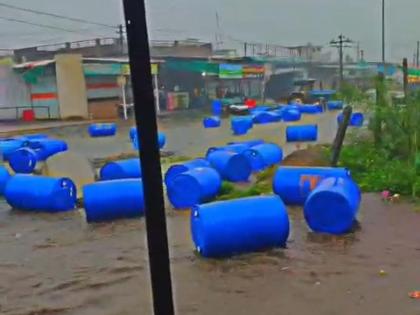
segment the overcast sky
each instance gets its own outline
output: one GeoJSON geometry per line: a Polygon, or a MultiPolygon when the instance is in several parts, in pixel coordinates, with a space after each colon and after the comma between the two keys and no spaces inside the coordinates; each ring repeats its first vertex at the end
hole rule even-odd
{"type": "MultiPolygon", "coordinates": [[[[381,0],[213,0],[209,1],[199,0],[147,0],[148,20],[152,39],[196,38],[214,41],[216,30],[216,10],[219,14],[221,30],[225,39],[233,38],[243,40],[274,43],[284,45],[295,45],[309,43],[327,45],[330,40],[341,33],[360,43],[361,47],[366,51],[366,57],[371,60],[381,60],[381,0]]],[[[22,47],[44,43],[50,43],[91,38],[98,36],[114,36],[112,29],[77,23],[9,9],[0,6],[0,17],[5,17],[19,19],[34,23],[47,24],[79,32],[74,33],[51,30],[9,21],[0,20],[0,48],[22,47]]],[[[412,60],[417,40],[420,40],[420,0],[387,0],[387,57],[395,62],[405,56],[412,60]]],[[[121,0],[0,0],[0,2],[33,9],[115,25],[122,23],[122,11],[121,0]]],[[[349,49],[348,53],[355,54],[355,50],[349,49]]]]}

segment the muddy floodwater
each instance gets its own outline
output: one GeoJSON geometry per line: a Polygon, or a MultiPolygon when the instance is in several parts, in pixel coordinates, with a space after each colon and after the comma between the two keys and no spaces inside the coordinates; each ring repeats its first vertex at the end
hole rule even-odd
{"type": "MultiPolygon", "coordinates": [[[[352,315],[359,314],[404,315],[420,314],[420,301],[408,298],[408,292],[420,289],[420,214],[415,213],[410,204],[384,204],[376,194],[364,194],[359,218],[360,226],[354,233],[341,237],[315,235],[309,232],[304,221],[301,208],[289,209],[292,229],[287,248],[222,260],[204,260],[194,253],[190,237],[188,212],[167,211],[173,282],[177,314],[228,315],[238,314],[327,315],[352,315]]],[[[0,315],[132,315],[152,313],[144,219],[126,220],[106,224],[88,225],[84,222],[83,210],[57,215],[24,213],[10,209],[4,201],[0,199],[0,315]]],[[[207,147],[235,140],[230,134],[227,119],[221,129],[204,130],[198,117],[169,117],[160,121],[160,129],[166,132],[168,144],[166,149],[180,155],[197,156],[203,155],[207,147]]],[[[88,139],[85,127],[70,127],[59,130],[50,130],[50,134],[67,140],[71,149],[90,158],[97,158],[129,151],[128,125],[121,126],[118,138],[108,139],[88,139]]],[[[259,137],[282,144],[286,153],[291,153],[296,146],[284,145],[284,124],[274,124],[255,127],[245,139],[259,137]]],[[[319,116],[307,116],[304,120],[320,124],[320,142],[331,142],[336,128],[335,113],[319,116]]]]}

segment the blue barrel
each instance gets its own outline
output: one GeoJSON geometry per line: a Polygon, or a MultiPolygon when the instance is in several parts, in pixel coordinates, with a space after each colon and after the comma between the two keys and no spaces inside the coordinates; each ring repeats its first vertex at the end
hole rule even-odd
{"type": "Polygon", "coordinates": [[[193,206],[213,199],[219,192],[222,184],[222,180],[218,172],[212,168],[205,167],[201,168],[195,168],[187,172],[178,175],[172,180],[167,188],[167,192],[169,200],[174,207],[178,209],[189,208],[193,206]]]}
{"type": "Polygon", "coordinates": [[[30,211],[55,213],[72,210],[76,208],[77,192],[76,187],[70,178],[54,178],[41,176],[23,175],[15,175],[9,179],[5,189],[4,196],[10,206],[15,209],[30,211]]]}
{"type": "Polygon", "coordinates": [[[283,152],[281,148],[277,144],[269,143],[259,145],[255,146],[249,149],[243,153],[250,163],[253,171],[260,171],[266,168],[274,165],[281,162],[283,158],[283,152]]]}
{"type": "Polygon", "coordinates": [[[357,112],[355,113],[353,113],[351,119],[351,123],[350,121],[351,126],[359,127],[363,127],[364,117],[363,113],[357,112]]]}
{"type": "Polygon", "coordinates": [[[342,101],[329,101],[328,103],[327,101],[327,106],[328,110],[339,110],[343,109],[344,105],[344,102],[342,101]]]}
{"type": "Polygon", "coordinates": [[[257,145],[265,143],[266,142],[262,139],[252,139],[254,140],[241,141],[233,142],[229,142],[228,145],[239,144],[243,144],[249,146],[247,147],[252,147],[257,145]]]}
{"type": "Polygon", "coordinates": [[[282,198],[283,201],[288,205],[304,205],[307,197],[313,189],[315,189],[319,182],[328,177],[337,177],[350,178],[350,171],[344,168],[318,167],[281,167],[277,171],[273,179],[273,191],[282,198]]]}
{"type": "Polygon", "coordinates": [[[233,132],[234,135],[245,135],[253,126],[253,120],[252,116],[245,116],[241,117],[233,117],[231,120],[231,128],[233,132]]]}
{"type": "Polygon", "coordinates": [[[211,166],[217,170],[223,179],[233,182],[244,182],[248,180],[252,172],[252,168],[247,158],[243,154],[239,154],[231,151],[223,150],[218,150],[211,153],[207,156],[207,160],[210,162],[211,166]]]}
{"type": "Polygon", "coordinates": [[[221,121],[220,117],[214,116],[210,117],[207,117],[203,119],[203,124],[204,128],[216,128],[220,127],[221,123],[221,121]]]}
{"type": "MultiPolygon", "coordinates": [[[[160,132],[158,134],[158,141],[159,149],[161,149],[165,146],[166,142],[166,136],[164,133],[160,132]]],[[[132,140],[133,148],[136,150],[140,149],[139,148],[139,144],[137,136],[137,134],[136,133],[134,137],[132,140]]]]}
{"type": "Polygon", "coordinates": [[[133,139],[137,137],[137,128],[135,127],[131,127],[129,133],[129,137],[131,141],[135,140],[133,139]]]}
{"type": "Polygon", "coordinates": [[[254,115],[253,122],[256,124],[265,124],[279,122],[282,120],[282,114],[280,114],[273,112],[259,112],[254,115]]]}
{"type": "Polygon", "coordinates": [[[9,159],[9,164],[12,169],[15,173],[28,174],[33,173],[36,167],[38,160],[38,155],[36,151],[26,147],[17,150],[10,154],[9,159]]]}
{"type": "Polygon", "coordinates": [[[88,128],[89,135],[92,137],[104,137],[113,136],[116,134],[117,130],[117,125],[114,123],[99,123],[97,124],[91,124],[88,128]]]}
{"type": "Polygon", "coordinates": [[[300,125],[296,126],[288,126],[286,129],[286,138],[287,142],[302,142],[317,141],[318,135],[318,126],[316,125],[300,125]]]}
{"type": "Polygon", "coordinates": [[[164,179],[166,186],[169,186],[170,184],[176,176],[194,169],[197,168],[207,167],[211,167],[210,163],[205,159],[201,158],[197,159],[195,159],[184,163],[171,166],[168,170],[165,175],[165,179],[164,179]]]}
{"type": "MultiPolygon", "coordinates": [[[[351,117],[349,122],[349,126],[358,127],[363,127],[364,117],[363,113],[361,113],[355,112],[357,113],[353,113],[351,117]]],[[[344,118],[343,113],[340,113],[337,117],[337,121],[339,125],[343,122],[344,118]]]]}
{"type": "Polygon", "coordinates": [[[309,105],[308,104],[300,106],[300,112],[306,114],[321,114],[323,111],[322,105],[309,105]]]}
{"type": "Polygon", "coordinates": [[[118,219],[138,217],[143,215],[145,210],[144,200],[143,185],[141,179],[121,179],[123,180],[108,181],[104,181],[86,185],[83,188],[84,207],[86,216],[88,222],[98,222],[109,221],[118,219]]]}
{"type": "Polygon", "coordinates": [[[212,103],[212,111],[213,115],[218,116],[220,116],[222,114],[223,110],[223,104],[221,100],[213,100],[212,103]]]}
{"type": "Polygon", "coordinates": [[[11,176],[10,175],[8,171],[5,167],[0,165],[0,195],[3,195],[4,193],[5,187],[7,183],[11,176]]]}
{"type": "Polygon", "coordinates": [[[131,159],[123,160],[108,163],[101,168],[100,173],[100,180],[104,181],[113,180],[133,178],[141,178],[142,174],[141,169],[140,162],[139,158],[135,158],[131,159]]]}
{"type": "Polygon", "coordinates": [[[222,150],[229,151],[237,153],[242,153],[250,148],[248,145],[240,143],[236,143],[238,144],[229,144],[225,146],[219,147],[211,147],[207,150],[206,155],[206,157],[211,153],[215,151],[222,150]]]}
{"type": "Polygon", "coordinates": [[[211,203],[194,207],[191,213],[191,226],[192,238],[196,249],[202,256],[210,258],[227,257],[238,254],[264,250],[276,247],[285,247],[289,234],[289,218],[284,204],[280,198],[276,196],[265,196],[261,197],[254,197],[211,203]]]}
{"type": "Polygon", "coordinates": [[[51,156],[61,152],[67,151],[68,150],[68,146],[66,142],[62,140],[54,139],[39,139],[35,140],[32,140],[28,141],[27,146],[37,152],[37,159],[38,161],[42,161],[46,160],[51,156]]]}
{"type": "Polygon", "coordinates": [[[12,138],[10,139],[1,139],[0,142],[0,155],[2,156],[3,160],[8,160],[11,153],[24,146],[26,140],[17,138],[17,139],[12,138]]]}
{"type": "Polygon", "coordinates": [[[299,111],[300,113],[301,105],[291,104],[289,105],[288,105],[281,107],[281,110],[284,111],[291,111],[289,110],[299,111]]]}
{"type": "Polygon", "coordinates": [[[299,110],[287,109],[288,110],[283,110],[283,121],[287,122],[298,121],[301,119],[301,114],[299,110]]]}
{"type": "Polygon", "coordinates": [[[338,235],[349,232],[353,227],[361,201],[361,193],[359,188],[354,181],[348,178],[327,178],[320,182],[318,186],[312,191],[308,197],[304,207],[304,214],[307,224],[314,232],[338,235]]]}

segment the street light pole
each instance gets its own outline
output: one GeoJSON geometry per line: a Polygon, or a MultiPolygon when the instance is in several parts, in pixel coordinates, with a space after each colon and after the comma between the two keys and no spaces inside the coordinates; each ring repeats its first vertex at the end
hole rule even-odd
{"type": "Polygon", "coordinates": [[[386,76],[385,67],[386,67],[386,63],[385,46],[385,0],[382,0],[382,62],[383,64],[384,76],[386,76]]]}

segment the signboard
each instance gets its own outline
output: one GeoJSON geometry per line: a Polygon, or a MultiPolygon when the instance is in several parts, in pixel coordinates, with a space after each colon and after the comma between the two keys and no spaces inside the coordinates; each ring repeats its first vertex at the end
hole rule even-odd
{"type": "Polygon", "coordinates": [[[243,78],[263,78],[265,74],[265,69],[264,65],[244,65],[243,68],[243,78]]]}
{"type": "Polygon", "coordinates": [[[220,64],[219,67],[219,78],[224,79],[242,79],[243,77],[243,67],[242,65],[230,64],[220,64]]]}
{"type": "Polygon", "coordinates": [[[120,75],[121,73],[121,65],[118,63],[103,64],[99,63],[89,63],[83,65],[84,70],[84,74],[87,76],[106,75],[120,75]]]}
{"type": "MultiPolygon", "coordinates": [[[[128,64],[122,64],[121,67],[121,74],[123,75],[127,75],[127,76],[131,74],[130,67],[130,65],[128,64]]],[[[154,63],[152,63],[151,66],[151,74],[153,75],[157,75],[158,73],[158,64],[154,63]]]]}

